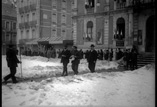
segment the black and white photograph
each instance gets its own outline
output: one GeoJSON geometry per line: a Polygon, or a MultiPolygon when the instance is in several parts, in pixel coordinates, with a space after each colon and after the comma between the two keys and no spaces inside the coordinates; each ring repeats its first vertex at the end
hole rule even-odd
{"type": "Polygon", "coordinates": [[[155,0],[2,0],[1,10],[2,12],[2,34],[1,51],[2,65],[1,77],[2,107],[38,107],[36,106],[44,107],[79,106],[96,107],[100,106],[105,107],[155,107],[155,41],[156,29],[155,0]]]}

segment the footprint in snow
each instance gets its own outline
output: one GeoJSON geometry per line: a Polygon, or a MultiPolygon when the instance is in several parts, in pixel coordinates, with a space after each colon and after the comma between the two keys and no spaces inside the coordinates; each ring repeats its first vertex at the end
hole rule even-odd
{"type": "Polygon", "coordinates": [[[20,106],[24,106],[26,102],[24,100],[21,104],[20,102],[20,106]]]}
{"type": "Polygon", "coordinates": [[[28,100],[30,101],[34,101],[36,98],[36,96],[35,96],[30,99],[28,100]]]}

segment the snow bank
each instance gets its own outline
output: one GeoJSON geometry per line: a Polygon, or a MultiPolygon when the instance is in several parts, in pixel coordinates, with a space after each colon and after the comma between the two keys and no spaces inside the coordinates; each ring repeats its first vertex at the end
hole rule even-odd
{"type": "MultiPolygon", "coordinates": [[[[91,73],[87,73],[79,75],[75,75],[63,77],[48,77],[40,82],[34,82],[36,81],[28,82],[23,82],[23,83],[3,85],[2,88],[2,107],[15,106],[66,106],[64,105],[72,106],[70,105],[79,106],[104,106],[109,107],[107,106],[115,107],[119,106],[120,107],[138,107],[136,106],[145,107],[155,107],[155,72],[154,65],[152,64],[133,71],[117,72],[111,72],[91,73]]],[[[23,72],[29,76],[35,76],[35,72],[39,75],[37,76],[47,74],[43,72],[48,72],[48,69],[53,70],[56,66],[56,70],[61,70],[63,64],[60,64],[58,59],[48,61],[47,63],[45,59],[35,58],[27,58],[22,60],[25,65],[23,72]],[[27,63],[30,65],[27,68],[27,63]],[[55,64],[55,66],[52,65],[55,64]]],[[[105,61],[97,61],[97,69],[101,69],[116,68],[117,64],[113,62],[109,63],[105,61]]],[[[85,60],[82,60],[80,64],[80,70],[86,70],[87,68],[87,64],[85,60]]],[[[5,70],[5,66],[3,64],[3,68],[2,75],[5,70]]],[[[85,72],[81,71],[79,72],[85,72]]]]}
{"type": "MultiPolygon", "coordinates": [[[[61,62],[60,64],[60,59],[53,59],[51,58],[48,62],[48,59],[47,58],[38,56],[34,57],[23,56],[21,57],[22,61],[22,65],[20,64],[18,65],[17,72],[16,76],[19,77],[21,76],[21,70],[22,72],[23,78],[34,78],[47,77],[51,77],[56,75],[59,74],[61,75],[63,70],[63,66],[61,62]],[[22,67],[22,71],[21,69],[22,67]]],[[[96,70],[109,69],[117,69],[118,65],[116,62],[100,61],[99,59],[96,64],[96,70]]],[[[79,70],[79,73],[87,72],[91,72],[89,70],[87,61],[84,59],[83,58],[80,62],[78,70],[79,70]]],[[[5,56],[3,56],[2,61],[2,70],[6,72],[2,72],[2,77],[3,77],[9,73],[9,68],[8,68],[6,63],[5,56]]],[[[69,63],[68,66],[68,70],[69,74],[70,72],[74,73],[73,72],[71,68],[71,63],[69,63]]]]}

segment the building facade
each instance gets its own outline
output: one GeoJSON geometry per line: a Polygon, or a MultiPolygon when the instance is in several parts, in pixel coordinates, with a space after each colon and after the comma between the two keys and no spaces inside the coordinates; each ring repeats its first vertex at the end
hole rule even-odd
{"type": "Polygon", "coordinates": [[[2,3],[2,40],[1,44],[2,48],[2,55],[5,55],[6,53],[7,45],[10,44],[15,44],[16,46],[17,32],[16,25],[17,21],[16,16],[16,9],[12,3],[10,1],[6,0],[5,1],[3,0],[2,3]]]}
{"type": "Polygon", "coordinates": [[[55,46],[57,48],[61,48],[64,44],[68,44],[72,45],[73,41],[72,30],[72,1],[70,0],[17,0],[17,5],[18,13],[17,11],[18,27],[18,42],[19,46],[27,46],[31,45],[37,46],[37,44],[51,44],[55,46]]]}
{"type": "Polygon", "coordinates": [[[139,52],[150,52],[154,50],[155,46],[154,37],[155,39],[155,22],[154,24],[155,18],[155,0],[74,0],[73,15],[73,34],[74,44],[78,46],[79,48],[83,48],[85,49],[89,48],[91,44],[95,44],[97,49],[102,48],[104,49],[109,48],[125,48],[135,46],[138,48],[139,52]]]}

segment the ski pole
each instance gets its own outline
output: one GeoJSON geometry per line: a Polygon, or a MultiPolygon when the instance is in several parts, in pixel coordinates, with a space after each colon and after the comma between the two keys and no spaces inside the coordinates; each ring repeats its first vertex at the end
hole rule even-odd
{"type": "MultiPolygon", "coordinates": [[[[21,46],[20,49],[20,61],[22,62],[21,59],[21,46]]],[[[22,63],[21,64],[21,79],[22,77],[22,63]]]]}

